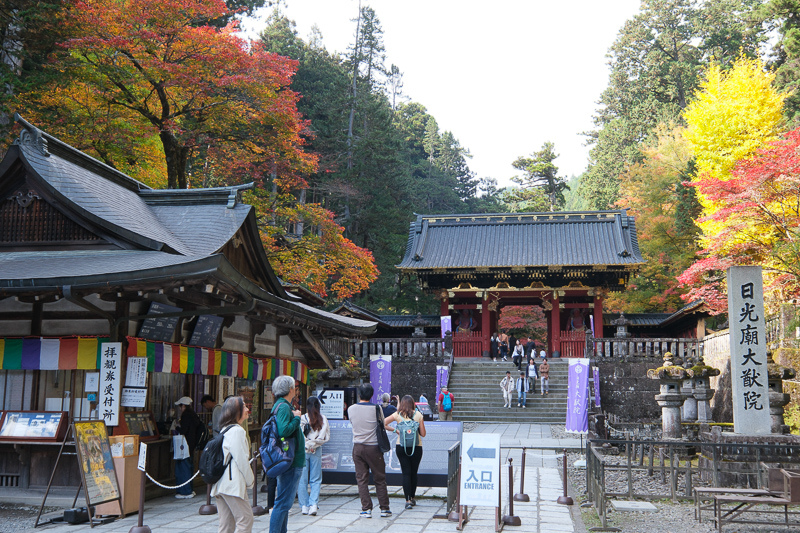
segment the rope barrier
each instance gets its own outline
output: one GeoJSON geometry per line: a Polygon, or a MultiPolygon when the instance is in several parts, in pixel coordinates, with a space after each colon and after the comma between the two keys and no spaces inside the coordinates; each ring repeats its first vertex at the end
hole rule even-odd
{"type": "MultiPolygon", "coordinates": [[[[145,472],[146,477],[155,484],[162,488],[170,490],[174,490],[184,486],[193,481],[200,473],[199,469],[190,479],[183,483],[179,485],[175,486],[168,486],[160,483],[149,475],[149,473],[145,472]]],[[[247,464],[251,464],[257,460],[258,456],[254,456],[247,464]]]]}
{"type": "Polygon", "coordinates": [[[549,455],[539,454],[534,454],[530,452],[525,452],[526,456],[530,457],[546,459],[558,459],[562,457],[559,453],[559,455],[547,454],[549,455]]]}
{"type": "Polygon", "coordinates": [[[170,486],[164,485],[160,483],[153,478],[146,472],[144,472],[147,478],[154,483],[160,487],[166,489],[170,490],[174,490],[184,486],[192,481],[200,474],[199,469],[190,479],[183,483],[179,485],[175,486],[170,486]]]}

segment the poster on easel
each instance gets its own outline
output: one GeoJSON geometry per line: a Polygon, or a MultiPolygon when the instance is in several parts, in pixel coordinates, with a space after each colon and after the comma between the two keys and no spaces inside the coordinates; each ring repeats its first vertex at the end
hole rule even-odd
{"type": "Polygon", "coordinates": [[[88,505],[92,506],[120,499],[121,495],[119,487],[105,423],[97,420],[89,421],[74,422],[73,429],[81,474],[88,505]]]}

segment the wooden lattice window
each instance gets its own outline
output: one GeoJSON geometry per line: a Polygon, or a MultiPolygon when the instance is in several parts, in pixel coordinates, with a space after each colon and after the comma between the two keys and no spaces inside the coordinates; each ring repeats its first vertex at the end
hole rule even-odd
{"type": "Polygon", "coordinates": [[[20,191],[0,202],[0,245],[13,245],[43,243],[75,242],[76,241],[90,243],[100,241],[100,238],[65,216],[41,198],[33,191],[24,192],[20,191]]]}

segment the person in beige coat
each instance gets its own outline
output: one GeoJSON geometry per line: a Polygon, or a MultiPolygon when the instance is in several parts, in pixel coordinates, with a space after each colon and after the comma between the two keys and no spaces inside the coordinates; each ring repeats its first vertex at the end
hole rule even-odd
{"type": "Polygon", "coordinates": [[[212,487],[211,494],[216,500],[220,520],[218,529],[219,533],[251,533],[253,526],[253,514],[251,505],[247,498],[247,489],[254,485],[254,475],[249,462],[250,458],[247,435],[241,423],[248,418],[249,410],[241,396],[232,396],[225,400],[220,419],[220,430],[232,425],[223,436],[223,449],[226,463],[230,460],[229,467],[212,487]]]}
{"type": "Polygon", "coordinates": [[[511,404],[513,399],[513,393],[515,389],[514,380],[511,375],[510,371],[507,371],[505,377],[501,380],[500,385],[501,390],[503,394],[504,402],[504,408],[511,408],[511,404]]]}

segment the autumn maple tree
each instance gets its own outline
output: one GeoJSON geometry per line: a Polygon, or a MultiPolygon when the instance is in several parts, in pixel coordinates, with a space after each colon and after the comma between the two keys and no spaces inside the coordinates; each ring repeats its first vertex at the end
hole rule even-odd
{"type": "Polygon", "coordinates": [[[345,298],[367,288],[378,275],[371,254],[344,238],[331,213],[317,204],[302,202],[303,192],[308,186],[305,177],[316,170],[317,156],[304,149],[309,127],[296,108],[299,95],[289,89],[298,62],[265,50],[263,43],[245,40],[238,32],[235,20],[221,29],[213,24],[230,17],[231,12],[222,0],[76,0],[69,4],[61,21],[70,37],[61,44],[63,52],[50,66],[62,74],[51,83],[18,97],[20,111],[32,121],[48,124],[48,130],[114,166],[152,185],[179,188],[256,183],[253,202],[258,211],[263,240],[278,274],[291,283],[301,283],[324,295],[329,290],[345,298]]]}
{"type": "MultiPolygon", "coordinates": [[[[723,72],[719,65],[712,64],[702,87],[684,113],[687,124],[686,134],[696,158],[696,171],[692,179],[703,211],[696,222],[702,231],[700,242],[702,248],[699,259],[678,277],[678,281],[690,288],[684,300],[704,299],[715,312],[725,312],[725,268],[733,264],[757,264],[767,256],[752,253],[754,248],[742,245],[756,237],[766,245],[771,242],[779,243],[780,239],[773,239],[774,231],[766,226],[756,227],[746,221],[739,209],[753,207],[742,197],[732,196],[736,186],[744,190],[752,186],[747,181],[755,176],[740,171],[748,160],[758,154],[757,159],[762,161],[780,135],[783,102],[788,95],[773,88],[774,73],[767,71],[760,60],[740,57],[729,71],[723,72]]],[[[761,188],[754,188],[754,193],[761,194],[761,188]]],[[[769,269],[778,265],[765,265],[769,269]]]]}
{"type": "Polygon", "coordinates": [[[679,287],[676,276],[685,270],[695,259],[697,229],[692,220],[698,213],[693,189],[684,185],[693,171],[693,155],[690,145],[683,135],[685,128],[674,124],[661,124],[656,128],[653,141],[642,148],[643,162],[629,166],[620,177],[618,207],[628,209],[629,215],[636,217],[636,227],[640,250],[646,262],[630,280],[628,290],[609,294],[603,305],[609,310],[631,313],[676,311],[685,304],[680,297],[685,291],[679,287]]]}
{"type": "Polygon", "coordinates": [[[543,309],[537,305],[530,306],[507,306],[502,308],[498,322],[498,327],[502,330],[513,333],[518,336],[531,337],[540,346],[546,345],[547,331],[547,321],[543,309]]]}
{"type": "MultiPolygon", "coordinates": [[[[722,229],[705,250],[706,258],[692,266],[682,277],[684,282],[701,281],[699,277],[711,271],[722,271],[732,265],[762,265],[765,270],[765,288],[785,300],[797,297],[800,293],[800,160],[800,128],[786,134],[783,139],[773,142],[761,149],[751,158],[740,161],[732,170],[730,179],[721,181],[708,177],[699,179],[696,184],[697,189],[718,207],[715,212],[707,216],[709,220],[722,222],[722,229]]],[[[721,292],[720,281],[716,283],[703,283],[694,292],[705,291],[705,295],[721,292]]]]}

